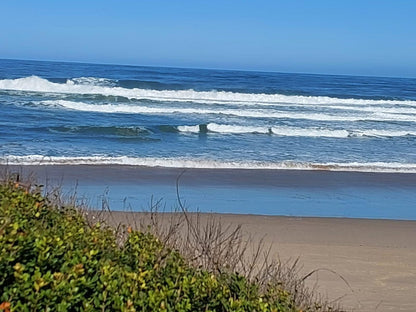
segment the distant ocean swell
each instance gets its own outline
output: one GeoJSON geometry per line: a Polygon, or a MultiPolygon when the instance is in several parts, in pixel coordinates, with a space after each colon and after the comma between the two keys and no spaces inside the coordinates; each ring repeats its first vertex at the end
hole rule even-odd
{"type": "Polygon", "coordinates": [[[245,169],[252,170],[256,169],[263,170],[311,170],[334,171],[376,172],[397,173],[416,173],[416,164],[389,163],[379,162],[361,163],[357,162],[345,163],[316,163],[289,161],[275,162],[245,161],[224,161],[205,159],[170,158],[136,157],[121,156],[117,157],[93,156],[70,157],[34,155],[20,156],[9,155],[0,158],[0,165],[100,165],[118,165],[152,167],[179,168],[221,169],[245,169]]]}

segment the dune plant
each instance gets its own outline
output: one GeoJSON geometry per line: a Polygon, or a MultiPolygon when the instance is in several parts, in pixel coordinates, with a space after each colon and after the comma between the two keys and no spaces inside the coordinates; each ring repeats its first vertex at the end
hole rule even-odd
{"type": "Polygon", "coordinates": [[[305,287],[303,278],[297,276],[297,262],[290,265],[271,259],[269,251],[261,241],[255,245],[240,226],[224,225],[217,216],[211,215],[207,218],[201,218],[201,213],[189,213],[179,195],[179,176],[177,182],[178,209],[171,213],[160,212],[161,201],[152,202],[149,213],[135,214],[124,224],[117,223],[105,200],[102,211],[91,211],[74,196],[64,198],[58,188],[48,193],[32,182],[21,183],[19,174],[14,176],[7,172],[0,185],[0,311],[281,311],[343,311],[338,307],[330,304],[305,287]]]}
{"type": "Polygon", "coordinates": [[[265,311],[297,311],[289,293],[278,287],[272,287],[266,291],[261,291],[258,285],[250,281],[241,274],[225,272],[220,274],[197,268],[189,264],[187,260],[176,251],[169,248],[152,234],[133,230],[129,227],[122,227],[126,239],[122,242],[117,240],[116,230],[102,223],[89,224],[81,213],[71,206],[54,206],[36,189],[23,188],[17,184],[6,183],[0,186],[0,310],[7,311],[265,311]]]}

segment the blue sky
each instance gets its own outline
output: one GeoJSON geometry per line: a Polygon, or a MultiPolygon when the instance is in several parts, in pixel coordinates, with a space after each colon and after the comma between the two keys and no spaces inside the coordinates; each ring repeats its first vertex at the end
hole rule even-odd
{"type": "Polygon", "coordinates": [[[22,0],[18,1],[2,1],[0,5],[0,58],[77,61],[87,62],[183,67],[214,68],[294,72],[416,77],[416,1],[412,0],[296,0],[288,1],[268,0],[245,1],[221,0],[163,1],[155,0],[137,1],[123,0],[45,1],[22,0]]]}

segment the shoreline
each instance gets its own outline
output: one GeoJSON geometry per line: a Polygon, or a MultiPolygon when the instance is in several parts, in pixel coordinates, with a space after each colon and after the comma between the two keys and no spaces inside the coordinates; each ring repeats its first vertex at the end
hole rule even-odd
{"type": "Polygon", "coordinates": [[[253,185],[297,187],[332,187],[347,186],[353,183],[365,187],[389,185],[389,186],[416,187],[416,173],[410,172],[379,172],[345,171],[318,169],[257,169],[235,168],[191,168],[136,166],[135,165],[79,164],[74,165],[70,164],[58,165],[0,165],[0,171],[10,170],[11,172],[34,173],[40,176],[54,178],[87,178],[86,171],[91,179],[91,174],[97,176],[107,176],[109,180],[116,178],[128,181],[134,179],[162,182],[176,178],[182,174],[181,182],[188,183],[191,178],[193,183],[208,183],[212,182],[233,183],[244,185],[253,185]]]}

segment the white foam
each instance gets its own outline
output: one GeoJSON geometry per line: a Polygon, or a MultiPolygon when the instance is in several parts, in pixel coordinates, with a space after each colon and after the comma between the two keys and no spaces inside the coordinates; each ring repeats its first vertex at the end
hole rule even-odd
{"type": "Polygon", "coordinates": [[[379,113],[358,115],[340,114],[311,113],[301,112],[295,112],[255,109],[213,109],[207,108],[162,106],[154,107],[142,105],[110,104],[92,104],[80,102],[61,100],[47,100],[39,103],[48,106],[60,106],[69,109],[81,111],[104,113],[118,113],[141,114],[213,114],[217,115],[219,114],[242,117],[257,118],[297,119],[303,119],[321,121],[361,121],[365,120],[376,121],[399,121],[416,122],[416,116],[395,114],[379,113]]]}
{"type": "Polygon", "coordinates": [[[350,136],[350,132],[346,130],[331,130],[327,129],[307,128],[284,127],[273,127],[271,130],[273,134],[283,136],[287,136],[310,137],[324,137],[341,138],[345,138],[350,136]]]}
{"type": "Polygon", "coordinates": [[[96,82],[90,80],[88,85],[75,83],[73,78],[65,83],[54,83],[42,78],[34,76],[24,78],[0,80],[0,89],[9,90],[30,91],[48,93],[81,94],[98,94],[106,96],[120,96],[132,99],[147,99],[157,101],[186,102],[193,102],[211,104],[222,104],[249,105],[253,104],[260,105],[292,104],[301,105],[331,105],[335,104],[350,105],[396,105],[394,104],[416,106],[416,101],[408,100],[380,100],[358,99],[345,99],[323,96],[305,96],[274,94],[241,93],[221,91],[215,91],[175,90],[155,90],[134,88],[130,89],[119,87],[100,85],[100,80],[105,78],[95,78],[96,82]]]}
{"type": "MultiPolygon", "coordinates": [[[[345,130],[332,130],[322,129],[286,127],[258,127],[254,126],[232,125],[227,125],[212,123],[208,123],[207,128],[208,132],[230,134],[244,134],[248,133],[259,134],[273,134],[281,136],[291,136],[314,137],[329,137],[344,138],[349,136],[351,134],[345,130]]],[[[182,132],[186,132],[199,133],[200,129],[199,124],[195,126],[179,126],[178,130],[182,132]]]]}
{"type": "MultiPolygon", "coordinates": [[[[390,130],[368,129],[364,130],[356,129],[351,130],[339,129],[311,128],[285,127],[282,126],[268,127],[245,126],[241,125],[225,125],[213,123],[208,123],[207,128],[208,132],[231,134],[244,134],[248,133],[267,134],[271,134],[280,136],[299,137],[323,137],[338,138],[361,137],[389,137],[416,136],[416,131],[400,131],[390,130]]],[[[200,125],[187,125],[177,127],[180,132],[200,133],[200,125]]]]}
{"type": "Polygon", "coordinates": [[[410,107],[394,107],[372,106],[342,106],[329,105],[324,107],[326,108],[353,111],[361,112],[380,113],[401,114],[416,114],[416,108],[410,107]]]}
{"type": "Polygon", "coordinates": [[[207,126],[208,131],[212,132],[221,133],[239,134],[246,133],[260,133],[265,134],[269,133],[269,128],[265,127],[244,126],[234,125],[225,125],[213,123],[209,123],[207,126]]]}
{"type": "Polygon", "coordinates": [[[178,168],[224,169],[248,169],[289,170],[313,170],[336,171],[371,172],[416,173],[416,163],[406,164],[395,162],[368,162],[332,163],[334,162],[322,163],[295,162],[293,161],[271,162],[249,161],[244,162],[240,161],[224,161],[204,159],[169,158],[133,157],[121,156],[117,157],[97,156],[67,157],[59,157],[36,155],[17,156],[13,155],[0,157],[0,164],[5,165],[123,165],[153,167],[178,168]]]}
{"type": "Polygon", "coordinates": [[[393,137],[412,136],[416,136],[416,131],[407,131],[401,130],[403,131],[397,130],[386,130],[372,129],[368,129],[370,130],[366,130],[358,131],[360,130],[354,131],[354,135],[360,136],[377,137],[393,137]]]}
{"type": "Polygon", "coordinates": [[[200,127],[199,125],[187,126],[189,125],[184,125],[182,126],[178,126],[177,129],[181,132],[195,133],[199,133],[200,131],[200,127]]]}
{"type": "Polygon", "coordinates": [[[68,79],[67,82],[68,85],[76,85],[74,84],[93,86],[107,86],[114,87],[117,81],[105,78],[87,77],[79,77],[77,78],[68,79]]]}

